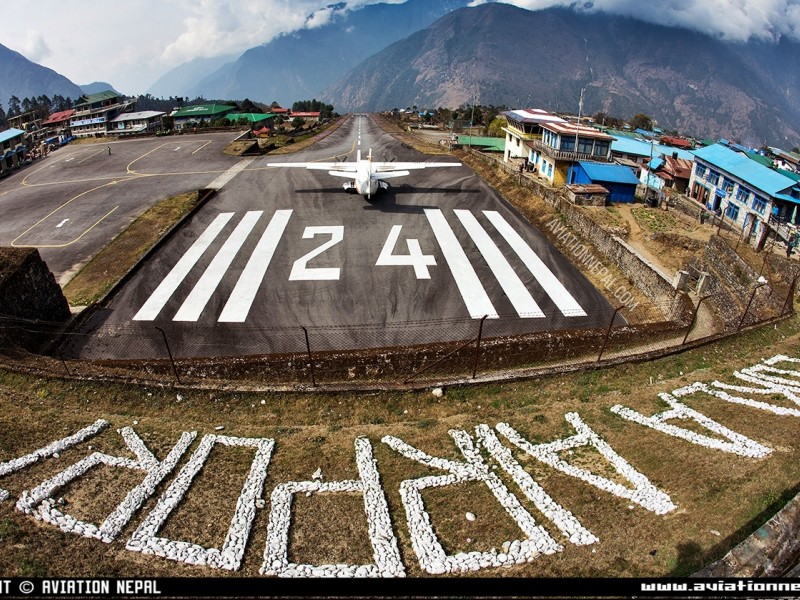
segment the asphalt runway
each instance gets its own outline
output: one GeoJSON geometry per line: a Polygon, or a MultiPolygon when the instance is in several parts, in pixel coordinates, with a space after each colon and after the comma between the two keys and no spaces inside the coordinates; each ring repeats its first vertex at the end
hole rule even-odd
{"type": "Polygon", "coordinates": [[[205,187],[238,162],[239,158],[225,155],[221,152],[235,136],[230,133],[213,133],[86,144],[67,145],[0,181],[0,246],[37,247],[58,281],[63,284],[87,261],[150,206],[167,197],[205,187]]]}
{"type": "Polygon", "coordinates": [[[369,201],[341,190],[342,180],[324,172],[266,167],[271,162],[354,160],[359,148],[365,156],[371,147],[375,160],[438,161],[455,159],[420,155],[385,133],[367,116],[353,116],[334,132],[304,152],[281,157],[261,157],[247,164],[133,276],[105,308],[93,317],[71,347],[71,353],[88,358],[145,358],[166,356],[162,331],[177,357],[231,356],[304,351],[307,331],[313,351],[387,347],[473,338],[483,317],[486,337],[541,331],[605,326],[613,310],[597,290],[534,228],[468,167],[414,171],[369,201]]]}

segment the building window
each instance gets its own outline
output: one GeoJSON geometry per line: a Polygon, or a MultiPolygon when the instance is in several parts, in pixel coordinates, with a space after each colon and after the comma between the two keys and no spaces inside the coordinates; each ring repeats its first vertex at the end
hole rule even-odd
{"type": "Polygon", "coordinates": [[[550,177],[551,178],[553,174],[553,165],[549,163],[548,164],[548,177],[550,177]]]}
{"type": "Polygon", "coordinates": [[[609,151],[610,143],[607,141],[601,141],[599,140],[595,142],[594,153],[595,156],[607,156],[609,151]]]}
{"type": "Polygon", "coordinates": [[[719,182],[719,177],[721,176],[717,172],[710,169],[709,168],[706,178],[711,185],[717,186],[719,182]]]}
{"type": "Polygon", "coordinates": [[[725,213],[726,217],[730,218],[733,222],[738,220],[739,212],[739,208],[736,204],[729,203],[726,209],[725,213]]]}
{"type": "Polygon", "coordinates": [[[752,206],[754,211],[762,215],[763,215],[766,209],[767,202],[763,197],[755,196],[752,206]]]}
{"type": "Polygon", "coordinates": [[[591,138],[579,138],[578,152],[584,154],[592,154],[593,141],[591,138]]]}
{"type": "Polygon", "coordinates": [[[721,189],[727,194],[731,193],[734,188],[734,182],[722,176],[721,181],[721,189]]]}
{"type": "Polygon", "coordinates": [[[567,152],[573,152],[575,147],[574,138],[570,137],[561,138],[561,142],[560,147],[561,150],[567,152]]]}
{"type": "Polygon", "coordinates": [[[737,191],[736,198],[739,201],[746,204],[748,202],[751,192],[746,188],[740,185],[737,191]]]}

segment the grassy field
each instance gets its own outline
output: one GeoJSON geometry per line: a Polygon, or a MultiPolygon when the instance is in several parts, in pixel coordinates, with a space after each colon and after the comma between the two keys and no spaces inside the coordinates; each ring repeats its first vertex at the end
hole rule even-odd
{"type": "MultiPolygon", "coordinates": [[[[102,417],[111,426],[99,436],[1,479],[12,498],[0,504],[0,571],[6,576],[258,576],[267,537],[271,491],[280,483],[309,480],[318,468],[326,481],[356,479],[354,440],[364,435],[371,443],[407,575],[424,576],[414,552],[399,490],[402,480],[444,473],[403,457],[380,440],[390,434],[431,455],[464,462],[448,431],[460,428],[474,435],[476,425],[507,422],[535,445],[575,434],[564,415],[576,411],[584,422],[677,506],[662,516],[559,471],[516,450],[513,456],[556,502],[574,514],[600,541],[583,547],[572,544],[524,498],[514,481],[481,449],[485,461],[552,537],[563,544],[563,551],[512,567],[482,569],[468,576],[579,577],[684,576],[717,558],[750,534],[797,492],[800,479],[798,420],[700,395],[687,397],[683,402],[727,427],[774,449],[766,458],[752,459],[705,448],[626,421],[609,410],[618,403],[650,416],[667,408],[657,395],[699,381],[737,383],[732,372],[779,353],[800,357],[800,321],[795,318],[712,346],[651,362],[522,382],[445,389],[442,397],[426,392],[355,394],[234,394],[43,379],[0,371],[0,460],[8,461],[70,434],[102,417]],[[126,550],[124,545],[206,434],[270,438],[276,441],[259,508],[240,569],[234,573],[190,565],[126,550]],[[184,431],[197,431],[197,437],[176,468],[110,544],[68,533],[14,510],[16,498],[94,451],[134,459],[117,430],[130,425],[161,461],[184,431]]],[[[323,564],[372,562],[362,501],[358,494],[300,494],[294,499],[289,544],[290,561],[323,564]]],[[[254,450],[217,445],[184,498],[170,514],[158,536],[221,548],[254,450]]],[[[486,551],[525,536],[482,482],[469,482],[423,491],[425,506],[441,544],[448,553],[486,551]]],[[[143,477],[143,472],[102,465],[52,494],[60,511],[98,525],[143,477]]],[[[594,449],[584,446],[561,454],[564,461],[629,486],[594,449]]],[[[690,420],[680,420],[676,425],[701,432],[690,420]]],[[[760,398],[790,407],[788,400],[760,398]]]]}

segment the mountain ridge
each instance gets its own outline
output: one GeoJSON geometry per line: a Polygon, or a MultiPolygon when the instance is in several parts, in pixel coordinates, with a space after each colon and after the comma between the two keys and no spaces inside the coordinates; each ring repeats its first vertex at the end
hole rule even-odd
{"type": "Polygon", "coordinates": [[[800,88],[800,44],[784,39],[773,45],[764,42],[730,43],[688,30],[649,24],[631,18],[559,8],[531,11],[499,2],[455,10],[426,28],[390,45],[358,65],[319,95],[324,101],[333,103],[339,111],[373,111],[413,105],[454,107],[474,102],[516,107],[534,106],[556,111],[576,113],[583,88],[583,115],[600,111],[627,118],[641,111],[653,116],[662,126],[706,137],[734,137],[754,143],[795,144],[800,137],[800,98],[792,95],[791,90],[800,88]]]}
{"type": "Polygon", "coordinates": [[[449,11],[465,6],[469,0],[409,0],[402,4],[371,4],[352,11],[344,10],[344,4],[330,5],[333,12],[330,22],[320,27],[300,30],[279,36],[264,44],[246,50],[236,60],[221,67],[187,91],[186,95],[211,98],[252,99],[267,103],[274,101],[288,105],[297,100],[312,98],[350,68],[389,44],[425,27],[449,11]]]}
{"type": "Polygon", "coordinates": [[[18,52],[0,44],[0,103],[7,109],[7,103],[11,96],[15,96],[21,100],[25,98],[37,97],[43,95],[50,97],[57,95],[75,99],[82,94],[81,88],[66,77],[51,69],[38,64],[31,61],[18,52]]]}

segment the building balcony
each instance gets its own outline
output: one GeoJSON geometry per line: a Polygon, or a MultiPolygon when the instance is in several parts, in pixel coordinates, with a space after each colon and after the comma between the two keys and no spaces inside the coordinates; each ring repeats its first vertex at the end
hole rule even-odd
{"type": "Polygon", "coordinates": [[[543,154],[557,161],[564,161],[573,162],[584,161],[607,162],[611,162],[611,155],[604,155],[600,156],[589,153],[585,153],[565,151],[555,149],[539,140],[535,139],[527,142],[529,146],[543,154]]]}
{"type": "Polygon", "coordinates": [[[510,135],[521,139],[525,141],[540,140],[542,136],[540,131],[538,134],[531,133],[527,133],[518,129],[514,127],[508,126],[510,127],[502,127],[503,131],[510,135]]]}

